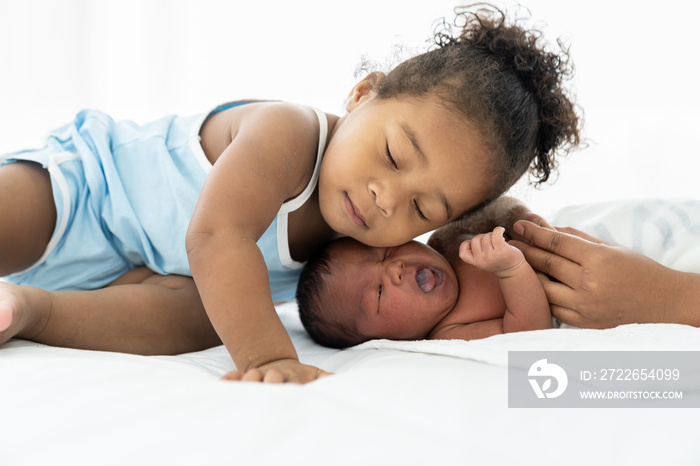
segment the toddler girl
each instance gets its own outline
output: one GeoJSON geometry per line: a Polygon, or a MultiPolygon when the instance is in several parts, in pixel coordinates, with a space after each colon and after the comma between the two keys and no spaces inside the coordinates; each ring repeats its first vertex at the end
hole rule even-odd
{"type": "Polygon", "coordinates": [[[324,372],[301,363],[275,311],[272,299],[290,298],[301,266],[314,250],[338,236],[350,236],[370,246],[395,246],[476,210],[506,190],[531,166],[540,181],[546,180],[554,164],[555,152],[577,145],[579,120],[562,84],[570,72],[566,54],[546,51],[537,33],[508,23],[500,10],[488,9],[459,11],[456,33],[448,27],[436,34],[437,48],[405,61],[389,73],[372,72],[351,90],[343,117],[284,102],[234,102],[195,117],[170,117],[140,126],[128,121],[120,123],[97,111],[82,111],[72,123],[52,133],[43,149],[5,155],[0,170],[0,276],[6,276],[0,296],[0,343],[16,336],[54,345],[150,354],[183,352],[224,343],[237,367],[231,379],[308,382],[324,372]]]}

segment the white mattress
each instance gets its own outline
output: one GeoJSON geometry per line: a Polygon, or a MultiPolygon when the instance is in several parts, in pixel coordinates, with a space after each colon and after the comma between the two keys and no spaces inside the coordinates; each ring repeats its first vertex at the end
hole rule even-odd
{"type": "MultiPolygon", "coordinates": [[[[371,342],[343,351],[319,347],[302,331],[293,302],[278,306],[278,311],[292,337],[302,361],[333,371],[335,375],[304,386],[223,382],[218,378],[235,367],[223,347],[172,357],[150,357],[55,348],[15,339],[0,348],[0,394],[3,400],[0,421],[0,465],[76,464],[81,465],[124,464],[321,464],[326,465],[523,464],[664,464],[683,465],[700,464],[700,450],[697,446],[697,409],[520,409],[508,407],[507,360],[508,350],[700,350],[700,329],[687,326],[658,324],[628,325],[609,330],[553,329],[500,335],[478,341],[371,342]]],[[[558,218],[573,224],[603,225],[622,242],[632,229],[625,227],[624,214],[642,206],[650,214],[635,225],[635,230],[644,232],[638,244],[647,249],[660,241],[667,246],[654,250],[664,260],[682,262],[685,267],[700,272],[698,253],[700,231],[681,238],[682,227],[673,220],[686,215],[691,226],[700,222],[700,203],[646,201],[638,203],[615,203],[569,209],[558,218]],[[671,225],[672,242],[654,237],[661,218],[671,225]]],[[[700,397],[700,388],[691,378],[680,383],[686,397],[700,397]]]]}

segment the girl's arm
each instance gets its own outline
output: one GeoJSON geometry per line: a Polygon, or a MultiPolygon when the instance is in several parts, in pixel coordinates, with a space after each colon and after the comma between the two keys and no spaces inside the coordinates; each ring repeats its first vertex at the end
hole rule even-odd
{"type": "Polygon", "coordinates": [[[519,331],[552,328],[551,315],[547,299],[541,284],[535,272],[529,265],[520,251],[506,242],[503,236],[504,231],[503,227],[498,227],[491,233],[476,236],[470,241],[465,241],[460,248],[460,257],[466,262],[486,271],[496,274],[499,278],[500,285],[506,304],[506,311],[503,317],[502,328],[502,333],[507,333],[519,331]]]}
{"type": "Polygon", "coordinates": [[[326,373],[316,368],[300,364],[294,347],[274,308],[264,259],[256,243],[271,223],[283,202],[299,194],[309,181],[315,159],[318,137],[318,124],[311,110],[288,104],[252,104],[232,126],[229,145],[217,160],[204,185],[188,230],[186,242],[191,271],[202,298],[207,314],[238,369],[226,378],[275,382],[308,382],[326,373]]]}

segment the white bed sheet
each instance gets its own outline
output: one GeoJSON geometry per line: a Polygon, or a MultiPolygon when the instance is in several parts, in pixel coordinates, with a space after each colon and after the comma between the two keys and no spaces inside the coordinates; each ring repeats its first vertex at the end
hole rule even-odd
{"type": "MultiPolygon", "coordinates": [[[[507,351],[517,350],[700,350],[700,329],[681,325],[629,325],[607,330],[555,329],[503,335],[471,342],[406,342],[374,341],[342,351],[319,347],[308,338],[298,321],[295,302],[277,307],[303,361],[337,373],[306,386],[222,382],[219,377],[235,367],[223,347],[177,356],[150,357],[55,348],[15,339],[0,348],[0,393],[3,407],[0,419],[0,465],[79,464],[240,464],[407,465],[420,464],[538,464],[555,460],[567,464],[700,464],[696,429],[697,409],[523,409],[507,408],[507,351]]],[[[591,223],[607,225],[621,240],[624,222],[619,209],[630,211],[630,203],[581,207],[577,214],[566,213],[576,224],[606,210],[611,214],[591,223]]],[[[665,218],[675,245],[680,248],[682,228],[674,223],[674,210],[643,202],[651,214],[638,225],[649,239],[665,218]]],[[[674,261],[691,262],[688,257],[700,243],[690,227],[684,254],[673,254],[674,261]]],[[[699,372],[685,381],[684,397],[700,397],[699,372]]],[[[670,260],[671,243],[666,240],[661,259],[670,260]]],[[[697,203],[690,203],[681,212],[699,212],[697,203]]],[[[642,249],[659,239],[641,240],[642,249]]]]}

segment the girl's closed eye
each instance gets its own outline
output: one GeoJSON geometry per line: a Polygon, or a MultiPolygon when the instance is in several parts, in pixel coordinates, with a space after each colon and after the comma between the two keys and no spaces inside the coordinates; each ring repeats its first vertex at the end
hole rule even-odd
{"type": "Polygon", "coordinates": [[[416,200],[413,200],[413,205],[414,209],[421,220],[426,221],[428,221],[428,219],[424,214],[420,208],[416,200]]]}
{"type": "Polygon", "coordinates": [[[398,166],[390,151],[388,144],[387,143],[385,157],[387,161],[394,169],[398,169],[398,166]]]}

